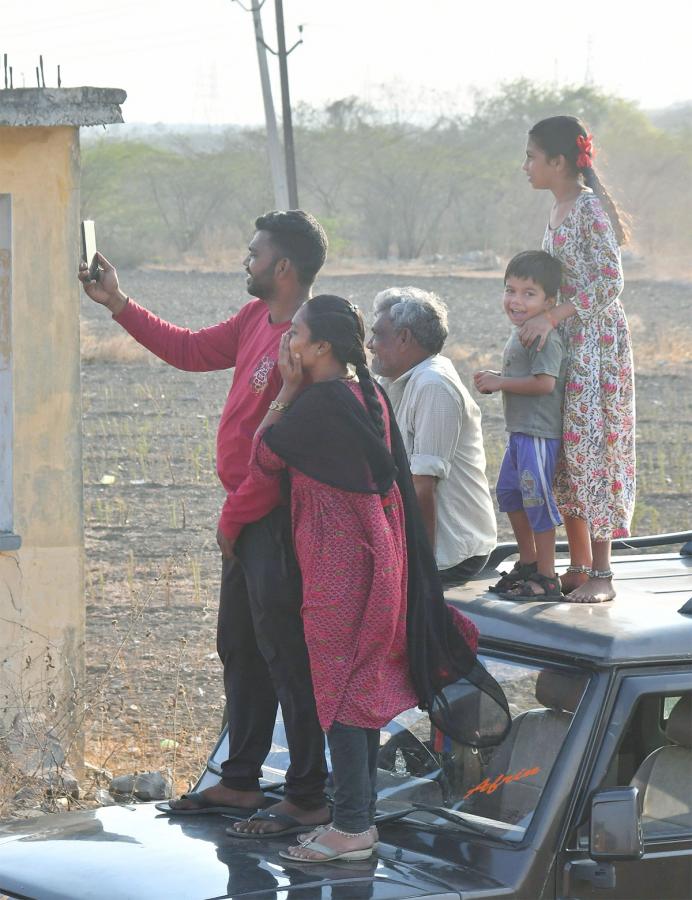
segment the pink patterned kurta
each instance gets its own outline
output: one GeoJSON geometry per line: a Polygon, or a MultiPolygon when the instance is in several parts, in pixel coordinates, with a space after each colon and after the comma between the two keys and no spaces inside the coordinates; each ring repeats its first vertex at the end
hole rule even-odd
{"type": "Polygon", "coordinates": [[[563,278],[560,294],[561,302],[572,301],[578,313],[562,323],[561,332],[568,350],[568,365],[563,417],[563,450],[557,469],[554,488],[557,502],[563,515],[586,519],[592,539],[603,541],[628,536],[635,500],[635,413],[632,351],[628,324],[619,298],[624,286],[619,247],[611,223],[594,193],[585,191],[577,199],[573,207],[559,228],[546,230],[542,248],[563,263],[563,278]]]}
{"type": "MultiPolygon", "coordinates": [[[[381,495],[351,493],[321,483],[289,467],[294,544],[303,579],[303,621],[320,724],[326,732],[335,721],[365,728],[380,728],[399,713],[419,703],[409,677],[406,636],[407,566],[403,506],[398,487],[394,484],[386,499],[389,503],[386,513],[381,495]]],[[[260,439],[254,443],[249,472],[254,480],[276,479],[287,464],[260,439]]],[[[350,389],[363,401],[358,383],[348,382],[350,389]]],[[[389,435],[388,414],[384,408],[386,431],[389,435]]]]}

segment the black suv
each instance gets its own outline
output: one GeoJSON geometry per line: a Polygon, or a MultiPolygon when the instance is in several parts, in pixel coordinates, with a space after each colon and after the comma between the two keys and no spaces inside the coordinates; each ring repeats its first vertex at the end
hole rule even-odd
{"type": "MultiPolygon", "coordinates": [[[[690,899],[692,892],[692,547],[615,558],[618,598],[604,605],[503,601],[485,592],[496,571],[446,595],[480,626],[483,662],[505,689],[514,722],[501,746],[478,752],[456,745],[432,729],[426,715],[411,709],[382,730],[378,811],[379,849],[373,860],[305,865],[279,858],[278,851],[295,839],[235,839],[227,835],[225,816],[165,817],[150,804],[104,808],[0,826],[0,895],[36,900],[252,898],[256,900],[362,900],[538,898],[690,899]]],[[[278,720],[272,750],[265,767],[266,793],[279,796],[288,758],[282,723],[278,720]]],[[[223,733],[197,788],[216,782],[227,742],[223,733]]],[[[672,536],[678,545],[690,540],[690,533],[672,536]]],[[[664,535],[638,544],[667,543],[664,535]]]]}

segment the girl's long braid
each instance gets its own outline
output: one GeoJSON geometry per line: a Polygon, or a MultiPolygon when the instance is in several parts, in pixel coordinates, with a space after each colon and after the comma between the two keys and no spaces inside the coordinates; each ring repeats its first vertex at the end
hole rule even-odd
{"type": "Polygon", "coordinates": [[[366,404],[370,416],[376,427],[381,438],[385,441],[385,426],[381,403],[377,389],[371,377],[370,371],[367,365],[366,357],[361,345],[359,348],[360,352],[360,356],[358,359],[350,360],[354,364],[356,373],[366,404]]]}
{"type": "Polygon", "coordinates": [[[607,190],[600,180],[593,166],[579,169],[584,181],[585,185],[593,190],[594,194],[599,198],[612,224],[619,245],[626,243],[629,237],[629,231],[617,206],[607,190]]]}

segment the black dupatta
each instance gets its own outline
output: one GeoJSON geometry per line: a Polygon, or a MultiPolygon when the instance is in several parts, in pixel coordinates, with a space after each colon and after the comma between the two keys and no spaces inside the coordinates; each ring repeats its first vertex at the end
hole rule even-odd
{"type": "Polygon", "coordinates": [[[391,453],[380,436],[367,410],[340,379],[315,384],[305,389],[278,422],[266,430],[263,437],[269,447],[291,467],[320,482],[349,492],[386,494],[396,480],[403,500],[408,562],[407,641],[410,675],[422,709],[427,710],[434,725],[460,743],[481,747],[499,743],[507,732],[511,719],[503,691],[478,660],[454,622],[454,614],[445,601],[434,557],[421,516],[404,445],[388,398],[378,385],[378,391],[389,412],[391,444],[391,453]]]}

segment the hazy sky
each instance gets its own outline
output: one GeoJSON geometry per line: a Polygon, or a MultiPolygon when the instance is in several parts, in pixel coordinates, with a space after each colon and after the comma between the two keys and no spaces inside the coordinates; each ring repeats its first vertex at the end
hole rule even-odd
{"type": "MultiPolygon", "coordinates": [[[[390,84],[410,107],[424,95],[426,104],[469,109],[472,88],[493,89],[501,82],[523,76],[540,82],[581,83],[587,78],[600,87],[641,103],[646,109],[692,99],[689,59],[692,7],[689,0],[662,0],[646,5],[618,0],[573,0],[533,2],[509,0],[283,0],[288,46],[298,39],[297,25],[302,24],[304,43],[289,56],[292,101],[318,104],[354,94],[375,101],[381,84],[390,84]]],[[[251,14],[229,0],[0,0],[0,54],[7,53],[14,72],[14,86],[36,86],[35,67],[42,52],[47,86],[56,85],[56,64],[61,63],[63,86],[91,85],[124,88],[129,96],[122,110],[128,122],[259,123],[263,118],[251,14]]],[[[265,39],[275,48],[274,0],[266,0],[263,12],[265,39]]],[[[277,60],[270,56],[270,64],[276,75],[275,104],[279,107],[277,60]]]]}

